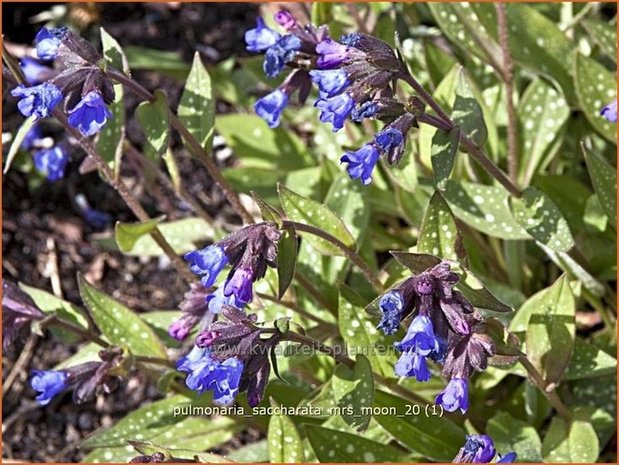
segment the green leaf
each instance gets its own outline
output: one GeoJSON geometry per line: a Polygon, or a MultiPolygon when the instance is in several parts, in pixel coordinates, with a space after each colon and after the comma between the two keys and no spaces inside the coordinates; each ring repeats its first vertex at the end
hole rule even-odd
{"type": "Polygon", "coordinates": [[[599,21],[591,18],[587,18],[581,23],[593,40],[599,44],[603,52],[610,58],[616,62],[617,50],[617,36],[616,27],[613,23],[599,21]]]}
{"type": "Polygon", "coordinates": [[[88,321],[82,309],[75,305],[59,298],[54,295],[43,290],[20,283],[19,287],[32,298],[38,308],[45,313],[54,314],[63,319],[73,323],[85,329],[88,329],[88,321]]]}
{"type": "MultiPolygon", "coordinates": [[[[270,463],[301,463],[305,460],[304,456],[303,443],[294,423],[287,415],[275,414],[270,417],[267,436],[269,459],[270,463]]],[[[273,406],[275,409],[278,405],[272,401],[273,406]]]]}
{"type": "Polygon", "coordinates": [[[617,224],[617,202],[616,198],[617,188],[617,175],[615,169],[608,164],[602,157],[584,147],[584,144],[582,147],[588,170],[593,186],[601,204],[610,220],[610,223],[615,229],[617,224]]]}
{"type": "MultiPolygon", "coordinates": [[[[113,116],[109,118],[99,134],[96,146],[98,152],[113,170],[115,177],[119,177],[123,143],[125,136],[125,120],[124,97],[123,86],[120,84],[114,84],[115,97],[114,101],[108,106],[113,116]]],[[[103,54],[107,63],[111,66],[122,71],[129,76],[130,72],[128,63],[120,44],[102,28],[100,29],[103,54]]]]}
{"type": "Polygon", "coordinates": [[[455,216],[462,221],[472,227],[491,236],[503,239],[515,240],[530,239],[530,235],[515,221],[509,207],[509,194],[504,188],[496,186],[489,186],[466,182],[447,181],[446,188],[443,194],[455,216]]]}
{"type": "Polygon", "coordinates": [[[456,156],[458,151],[460,136],[460,129],[456,127],[449,132],[437,131],[432,139],[432,145],[431,158],[434,175],[434,183],[439,190],[444,190],[454,165],[456,156]]]}
{"type": "Polygon", "coordinates": [[[572,355],[568,366],[563,377],[566,380],[591,378],[616,373],[617,363],[616,359],[596,346],[585,341],[578,337],[576,337],[572,355]]]}
{"type": "Polygon", "coordinates": [[[535,428],[524,421],[516,419],[506,412],[499,412],[489,420],[487,428],[487,433],[494,441],[495,449],[504,455],[505,453],[513,451],[517,454],[518,461],[531,463],[542,462],[542,456],[541,451],[542,445],[541,440],[535,428]]]}
{"type": "Polygon", "coordinates": [[[592,194],[587,199],[587,200],[583,217],[583,222],[601,232],[605,231],[608,223],[608,217],[606,214],[597,194],[592,194]]]}
{"type": "Polygon", "coordinates": [[[262,217],[263,221],[275,223],[279,227],[281,228],[283,219],[281,213],[276,209],[270,205],[265,201],[256,193],[252,191],[251,194],[254,200],[258,206],[260,210],[262,217]]]}
{"type": "Polygon", "coordinates": [[[453,121],[460,129],[463,134],[467,136],[480,147],[484,145],[488,137],[488,131],[484,120],[483,111],[480,105],[477,101],[473,93],[471,86],[463,68],[461,68],[458,76],[456,88],[456,98],[453,105],[452,116],[453,121]]]}
{"type": "MultiPolygon", "coordinates": [[[[389,176],[393,179],[395,183],[403,189],[409,192],[414,193],[418,185],[417,163],[414,156],[414,152],[407,143],[406,148],[402,157],[397,164],[390,166],[388,170],[389,176]]],[[[364,187],[356,179],[354,182],[361,187],[364,187]]]]}
{"type": "MultiPolygon", "coordinates": [[[[313,200],[301,196],[283,186],[279,185],[278,190],[282,206],[287,216],[293,221],[316,227],[339,239],[342,243],[348,247],[354,247],[355,241],[346,226],[340,218],[327,207],[313,200]]],[[[318,252],[327,255],[342,255],[341,250],[331,243],[312,234],[299,232],[318,252]]]]}
{"type": "Polygon", "coordinates": [[[357,355],[355,365],[353,369],[341,364],[336,367],[332,380],[332,389],[335,402],[341,416],[346,423],[358,431],[365,431],[370,423],[371,417],[371,410],[374,400],[374,379],[371,365],[368,359],[364,355],[357,355]]]}
{"type": "Polygon", "coordinates": [[[238,462],[244,463],[247,462],[252,463],[267,462],[269,461],[268,450],[268,443],[266,439],[264,439],[235,449],[228,455],[228,459],[238,462]]]}
{"type": "Polygon", "coordinates": [[[519,152],[521,160],[519,164],[519,182],[523,185],[528,185],[533,177],[550,162],[550,158],[553,154],[552,148],[570,114],[570,110],[566,100],[561,92],[557,90],[543,79],[537,78],[527,88],[518,107],[519,139],[519,152]]]}
{"type": "Polygon", "coordinates": [[[33,114],[33,116],[26,118],[17,131],[13,140],[5,157],[5,164],[3,174],[6,174],[8,171],[14,158],[18,152],[27,134],[34,125],[36,118],[33,114]]]}
{"type": "Polygon", "coordinates": [[[592,126],[603,136],[610,141],[616,143],[616,123],[612,123],[608,121],[599,114],[602,108],[617,98],[616,81],[616,74],[608,70],[602,65],[593,59],[577,54],[574,66],[574,79],[576,91],[581,108],[592,126]]]}
{"type": "Polygon", "coordinates": [[[117,222],[115,226],[115,239],[117,244],[121,251],[125,252],[129,252],[132,250],[136,243],[142,236],[147,235],[154,231],[162,220],[162,218],[157,218],[146,221],[134,223],[127,223],[117,222]]]}
{"type": "Polygon", "coordinates": [[[339,304],[339,316],[338,321],[340,332],[350,353],[365,354],[369,360],[374,371],[386,377],[394,377],[395,354],[388,349],[391,345],[387,340],[376,328],[378,322],[373,320],[364,310],[361,305],[357,305],[352,303],[342,295],[340,295],[339,304]]]}
{"type": "Polygon", "coordinates": [[[193,458],[180,451],[188,449],[201,451],[212,448],[233,438],[236,433],[240,431],[241,426],[232,419],[226,417],[210,418],[202,418],[198,416],[189,416],[180,412],[199,407],[183,396],[177,395],[147,405],[129,414],[112,427],[86,439],[80,446],[84,448],[96,448],[83,460],[87,462],[97,461],[108,462],[125,462],[137,455],[131,447],[127,448],[127,440],[151,441],[169,448],[172,455],[181,458],[193,458]]]}
{"type": "Polygon", "coordinates": [[[168,146],[170,134],[169,111],[166,95],[164,91],[157,89],[154,93],[155,101],[152,103],[146,101],[139,104],[135,111],[135,114],[144,132],[146,140],[154,152],[160,157],[166,153],[168,146]]]}
{"type": "MultiPolygon", "coordinates": [[[[374,416],[375,420],[392,435],[401,444],[410,450],[419,454],[431,461],[442,462],[451,462],[458,452],[464,437],[465,431],[446,417],[427,415],[425,406],[416,406],[403,399],[379,390],[376,393],[375,406],[381,413],[374,416]]],[[[429,406],[429,412],[433,412],[432,406],[429,406]]]]}
{"type": "Polygon", "coordinates": [[[370,210],[367,204],[366,197],[367,189],[355,180],[350,179],[347,173],[343,172],[338,174],[331,184],[324,201],[325,206],[332,210],[343,222],[350,233],[357,242],[361,242],[363,237],[366,232],[370,216],[370,210]]]}
{"type": "Polygon", "coordinates": [[[168,359],[165,349],[151,328],[136,314],[119,302],[106,295],[87,283],[83,276],[79,275],[78,280],[81,298],[87,307],[105,339],[114,344],[128,347],[134,355],[155,356],[168,359]]]}
{"type": "Polygon", "coordinates": [[[294,276],[298,250],[297,238],[295,233],[289,229],[285,229],[278,244],[277,263],[278,285],[278,297],[280,300],[290,285],[294,276]]]}
{"type": "Polygon", "coordinates": [[[129,45],[125,47],[125,51],[130,68],[134,70],[154,70],[184,80],[189,73],[190,67],[183,59],[180,52],[158,50],[145,47],[129,45]]]}
{"type": "Polygon", "coordinates": [[[428,253],[444,259],[450,259],[455,261],[465,259],[466,253],[463,247],[461,235],[450,208],[437,190],[432,197],[426,211],[420,230],[417,246],[418,253],[428,253]]]}
{"type": "Polygon", "coordinates": [[[215,116],[215,104],[210,77],[200,58],[200,54],[196,51],[193,61],[178,108],[178,116],[181,121],[194,138],[198,141],[205,150],[210,151],[211,147],[214,128],[215,116]]]}
{"type": "Polygon", "coordinates": [[[318,426],[306,425],[307,436],[314,452],[320,462],[337,463],[349,462],[356,463],[397,462],[403,462],[406,458],[403,454],[393,447],[373,441],[364,438],[356,435],[318,426]]]}
{"type": "Polygon", "coordinates": [[[526,352],[533,365],[537,368],[548,383],[556,383],[561,379],[569,363],[574,345],[575,333],[575,300],[567,278],[564,274],[550,287],[545,290],[536,307],[532,311],[526,333],[526,352]]]}
{"type": "Polygon", "coordinates": [[[542,454],[545,462],[557,462],[590,463],[596,462],[599,454],[599,442],[595,430],[589,421],[577,419],[574,419],[571,424],[566,422],[563,418],[557,416],[553,418],[542,444],[542,454]]]}
{"type": "Polygon", "coordinates": [[[515,221],[535,239],[557,252],[568,252],[574,245],[574,240],[566,220],[551,199],[542,192],[532,187],[528,187],[522,191],[522,198],[511,198],[511,203],[515,221]]]}
{"type": "Polygon", "coordinates": [[[199,463],[231,463],[231,461],[220,455],[213,454],[187,449],[175,449],[158,445],[148,441],[141,441],[129,440],[128,442],[138,453],[145,455],[151,455],[158,452],[164,454],[164,460],[167,461],[174,462],[174,459],[190,459],[199,463]]]}

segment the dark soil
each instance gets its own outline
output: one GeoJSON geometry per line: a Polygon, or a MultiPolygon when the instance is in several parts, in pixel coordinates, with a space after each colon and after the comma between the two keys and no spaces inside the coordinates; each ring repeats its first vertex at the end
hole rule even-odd
{"type": "MultiPolygon", "coordinates": [[[[73,201],[76,194],[84,194],[93,206],[112,215],[114,220],[129,221],[135,220],[118,195],[94,173],[79,175],[78,168],[85,155],[75,147],[65,180],[54,183],[43,182],[36,186],[19,169],[12,169],[3,178],[3,278],[20,282],[52,292],[52,280],[59,279],[64,299],[80,305],[76,276],[82,272],[91,283],[137,311],[177,308],[186,286],[164,260],[132,258],[106,250],[92,240],[94,234],[112,233],[112,226],[98,232],[85,223],[73,201]]],[[[76,407],[67,394],[59,396],[47,407],[40,407],[34,400],[35,394],[27,383],[31,369],[49,369],[75,352],[78,347],[62,344],[46,336],[38,339],[25,355],[25,364],[3,398],[3,458],[30,461],[79,461],[86,453],[76,448],[80,441],[99,428],[109,426],[139,406],[161,396],[152,384],[138,374],[128,378],[112,395],[101,395],[91,402],[76,407]]],[[[84,37],[96,37],[99,25],[103,27],[123,45],[136,45],[179,52],[188,63],[196,49],[200,51],[205,62],[213,63],[235,54],[244,53],[242,35],[255,21],[257,6],[249,4],[104,4],[76,5],[69,7],[68,17],[82,26],[84,37]]],[[[200,164],[193,160],[175,143],[182,173],[190,189],[202,202],[202,207],[213,216],[228,222],[236,219],[200,164]]],[[[171,219],[195,214],[165,185],[156,185],[147,193],[133,164],[125,163],[121,175],[151,215],[165,214],[171,219]]],[[[7,43],[30,45],[39,27],[29,23],[33,15],[50,8],[51,4],[4,3],[3,8],[3,32],[7,43]]],[[[179,99],[182,88],[180,81],[153,73],[144,72],[134,75],[150,90],[163,87],[173,103],[179,99]]],[[[22,120],[15,107],[14,98],[4,98],[3,132],[13,132],[22,120]]],[[[3,355],[3,381],[7,377],[24,347],[22,343],[3,355]]],[[[127,126],[129,140],[139,148],[143,137],[134,122],[127,126]]],[[[129,95],[126,100],[129,116],[138,102],[129,95]]],[[[59,136],[57,127],[45,127],[52,135],[59,136]]]]}

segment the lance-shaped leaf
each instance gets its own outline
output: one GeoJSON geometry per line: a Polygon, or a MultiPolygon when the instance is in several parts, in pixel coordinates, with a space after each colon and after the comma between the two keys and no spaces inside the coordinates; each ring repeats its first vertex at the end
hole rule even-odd
{"type": "Polygon", "coordinates": [[[545,462],[557,462],[588,463],[596,462],[599,454],[599,442],[594,428],[588,419],[581,418],[577,415],[570,423],[557,415],[553,418],[542,444],[542,455],[545,462]]]}
{"type": "Polygon", "coordinates": [[[616,123],[609,122],[605,118],[601,116],[600,112],[605,105],[609,104],[612,100],[617,98],[616,79],[615,73],[610,71],[594,59],[577,54],[574,66],[574,78],[578,99],[582,110],[593,127],[603,136],[610,141],[616,143],[616,123]]]}
{"type": "Polygon", "coordinates": [[[526,352],[530,360],[543,376],[547,383],[556,383],[561,379],[569,363],[574,345],[575,333],[575,300],[567,278],[564,274],[550,287],[546,289],[538,300],[538,304],[531,313],[526,334],[526,352]]]}
{"type": "Polygon", "coordinates": [[[541,440],[535,428],[529,424],[521,420],[516,419],[506,412],[499,412],[488,421],[487,432],[493,439],[496,450],[504,454],[509,451],[514,451],[517,455],[518,461],[530,463],[542,462],[542,445],[541,440]]]}
{"type": "MultiPolygon", "coordinates": [[[[123,86],[119,84],[114,84],[115,100],[108,106],[113,116],[109,118],[99,134],[97,142],[97,150],[113,170],[115,177],[119,175],[120,166],[122,154],[122,147],[125,135],[125,116],[123,86]]],[[[120,44],[101,27],[101,41],[103,50],[103,54],[107,63],[111,66],[122,71],[128,75],[130,74],[128,63],[120,44]]]]}
{"type": "Polygon", "coordinates": [[[156,218],[151,220],[135,223],[127,223],[117,222],[115,226],[115,239],[117,244],[121,251],[128,252],[132,250],[138,240],[143,236],[151,233],[157,228],[157,224],[161,222],[163,218],[156,218]]]}
{"type": "MultiPolygon", "coordinates": [[[[326,206],[313,200],[303,197],[288,189],[280,185],[278,188],[281,204],[287,216],[293,221],[313,226],[322,230],[341,241],[346,247],[353,247],[355,242],[354,239],[341,219],[326,206]]],[[[318,251],[326,255],[343,255],[342,251],[330,242],[315,235],[301,232],[304,238],[318,251]]]]}
{"type": "Polygon", "coordinates": [[[292,229],[286,229],[278,243],[277,263],[278,283],[278,298],[281,299],[292,281],[294,275],[298,251],[298,244],[296,235],[292,229]]]}
{"type": "MultiPolygon", "coordinates": [[[[304,454],[303,443],[294,423],[288,416],[280,414],[275,414],[270,416],[267,437],[269,459],[271,463],[297,463],[304,462],[304,454]]],[[[278,404],[272,400],[271,403],[274,408],[278,408],[278,404]]]]}
{"type": "Polygon", "coordinates": [[[81,298],[89,310],[95,322],[105,339],[113,344],[128,347],[134,355],[152,356],[167,358],[166,350],[150,326],[124,305],[88,284],[83,276],[79,275],[78,280],[81,298]]]}
{"type": "Polygon", "coordinates": [[[456,88],[456,98],[453,105],[452,118],[455,124],[460,128],[461,132],[467,136],[479,146],[483,146],[488,137],[488,131],[484,119],[482,108],[475,98],[473,91],[463,68],[461,68],[459,72],[456,88]]]}
{"type": "Polygon", "coordinates": [[[603,208],[610,220],[611,225],[616,229],[617,219],[617,202],[616,198],[617,190],[617,175],[615,169],[608,164],[602,157],[589,150],[583,144],[582,148],[591,180],[596,193],[603,208]]]}
{"type": "Polygon", "coordinates": [[[355,365],[353,369],[341,364],[336,367],[332,380],[332,391],[336,405],[340,410],[343,420],[349,425],[358,431],[362,431],[366,430],[371,419],[371,410],[374,400],[374,380],[371,365],[369,361],[364,355],[357,354],[355,365]]]}
{"type": "Polygon", "coordinates": [[[215,104],[210,77],[200,58],[200,54],[196,51],[193,61],[178,108],[178,117],[187,129],[202,146],[208,151],[210,150],[214,128],[215,114],[215,104]]]}
{"type": "Polygon", "coordinates": [[[251,194],[258,207],[260,210],[263,220],[267,222],[271,222],[277,224],[281,229],[283,219],[282,214],[276,209],[270,205],[264,200],[255,192],[252,191],[251,194]]]}
{"type": "Polygon", "coordinates": [[[25,138],[28,133],[33,127],[36,120],[36,116],[32,116],[25,119],[17,131],[13,140],[5,157],[5,165],[3,171],[4,175],[7,173],[14,158],[17,154],[25,138]]]}
{"type": "Polygon", "coordinates": [[[450,208],[440,193],[437,190],[432,197],[426,210],[420,231],[416,250],[420,253],[428,253],[445,259],[456,260],[463,260],[466,256],[466,252],[463,247],[461,235],[450,208]]]}
{"type": "Polygon", "coordinates": [[[594,41],[599,44],[602,51],[610,58],[616,62],[617,50],[617,35],[616,26],[610,22],[599,21],[591,18],[589,18],[582,21],[582,25],[594,41]]]}
{"type": "Polygon", "coordinates": [[[432,139],[431,152],[431,159],[434,175],[434,182],[437,188],[441,190],[445,189],[447,181],[453,168],[458,150],[460,137],[460,128],[456,127],[449,132],[441,131],[436,132],[432,139]]]}
{"type": "Polygon", "coordinates": [[[535,239],[557,252],[568,252],[574,245],[574,240],[566,220],[551,199],[542,192],[532,187],[527,187],[522,193],[522,198],[511,198],[511,204],[515,219],[518,223],[524,229],[535,239]]]}
{"type": "Polygon", "coordinates": [[[157,159],[165,154],[168,147],[170,130],[169,119],[169,112],[166,95],[164,91],[158,89],[154,93],[155,100],[153,103],[147,102],[143,102],[136,108],[135,113],[138,120],[144,132],[147,143],[157,156],[157,159]]]}

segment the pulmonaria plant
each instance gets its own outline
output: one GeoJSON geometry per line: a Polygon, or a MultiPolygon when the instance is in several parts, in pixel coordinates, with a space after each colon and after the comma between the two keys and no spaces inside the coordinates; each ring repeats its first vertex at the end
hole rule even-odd
{"type": "Polygon", "coordinates": [[[428,359],[442,366],[442,374],[450,380],[447,386],[436,398],[436,402],[450,412],[460,410],[464,413],[468,408],[468,380],[473,373],[485,370],[488,358],[494,354],[494,345],[491,338],[484,332],[485,328],[483,318],[463,294],[453,287],[460,281],[458,275],[451,271],[449,262],[443,261],[437,265],[405,280],[381,296],[378,304],[383,315],[377,327],[388,335],[395,334],[403,320],[411,320],[404,339],[394,345],[402,354],[395,366],[395,371],[398,376],[414,377],[419,381],[428,381],[431,376],[427,366],[428,359]]]}
{"type": "Polygon", "coordinates": [[[346,152],[341,158],[342,163],[347,163],[349,175],[365,184],[371,183],[373,169],[382,155],[391,164],[398,163],[404,152],[407,134],[418,123],[410,105],[399,102],[395,97],[395,82],[403,71],[403,64],[388,44],[370,35],[354,33],[343,36],[337,41],[331,38],[327,26],[301,25],[287,11],[281,11],[275,15],[275,20],[289,32],[283,36],[266,26],[260,17],[256,28],[246,32],[245,37],[248,52],[265,52],[264,70],[268,77],[277,76],[286,65],[293,70],[279,87],[257,101],[254,107],[256,114],[266,120],[271,128],[279,125],[281,114],[295,91],[299,90],[299,103],[303,104],[309,95],[312,83],[316,85],[319,97],[314,104],[320,110],[319,121],[331,124],[334,132],[341,130],[348,119],[359,122],[366,118],[377,119],[385,123],[384,128],[375,135],[374,140],[355,151],[346,152]]]}

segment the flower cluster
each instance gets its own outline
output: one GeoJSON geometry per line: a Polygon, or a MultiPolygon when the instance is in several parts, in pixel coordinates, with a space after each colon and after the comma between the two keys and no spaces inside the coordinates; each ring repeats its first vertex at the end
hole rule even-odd
{"type": "Polygon", "coordinates": [[[385,155],[390,164],[398,163],[404,153],[405,143],[409,130],[418,124],[414,114],[407,111],[404,104],[395,99],[392,84],[402,72],[402,65],[393,50],[387,43],[366,34],[355,33],[342,36],[338,42],[330,37],[326,26],[300,25],[287,11],[281,11],[275,15],[275,21],[289,32],[283,36],[269,27],[259,17],[257,27],[246,32],[245,37],[248,52],[265,52],[264,70],[268,77],[277,76],[286,65],[293,70],[279,87],[257,101],[254,107],[256,114],[266,120],[270,127],[276,127],[291,95],[298,89],[300,103],[304,103],[309,94],[312,83],[317,86],[319,97],[314,105],[320,110],[319,121],[331,124],[334,132],[342,129],[348,118],[358,123],[365,118],[376,118],[386,123],[382,131],[378,132],[373,141],[353,152],[347,152],[341,157],[341,161],[348,164],[348,172],[352,179],[360,179],[365,185],[372,181],[372,172],[381,155],[385,155]]]}
{"type": "Polygon", "coordinates": [[[114,100],[114,91],[112,83],[98,64],[102,58],[90,44],[66,28],[47,29],[43,27],[35,37],[37,54],[40,60],[49,61],[55,60],[53,69],[35,60],[27,58],[22,61],[21,67],[28,86],[21,84],[11,91],[12,95],[19,98],[18,109],[24,116],[39,119],[50,117],[55,108],[64,100],[69,122],[85,136],[91,136],[98,133],[112,115],[107,106],[114,100]]]}
{"type": "MultiPolygon", "coordinates": [[[[495,457],[497,455],[492,438],[486,435],[468,435],[464,445],[457,454],[452,463],[490,463],[495,457]]],[[[511,463],[515,461],[516,455],[513,451],[501,457],[500,455],[496,463],[511,463]]]]}
{"type": "Polygon", "coordinates": [[[99,351],[100,362],[87,362],[61,370],[33,370],[30,382],[32,389],[40,393],[36,398],[40,405],[46,405],[57,395],[70,388],[74,388],[73,395],[73,401],[79,404],[91,400],[100,389],[109,394],[118,387],[118,378],[109,372],[119,365],[122,359],[122,350],[117,348],[99,351]]]}
{"type": "Polygon", "coordinates": [[[181,317],[172,324],[168,330],[171,336],[180,340],[185,338],[197,324],[201,328],[193,349],[177,362],[177,370],[189,373],[185,382],[189,388],[202,393],[208,390],[213,391],[214,401],[220,404],[228,404],[233,401],[238,392],[247,391],[250,405],[256,405],[261,401],[270,371],[269,359],[265,355],[279,340],[275,335],[263,341],[260,336],[264,331],[254,325],[256,319],[255,315],[247,315],[240,309],[253,299],[253,282],[263,277],[268,266],[275,267],[277,257],[277,245],[282,233],[273,223],[260,223],[247,226],[218,242],[200,250],[193,251],[185,255],[192,272],[201,277],[201,285],[192,284],[181,305],[181,317]],[[211,290],[218,276],[228,264],[231,268],[227,278],[215,291],[211,290]],[[225,317],[225,321],[215,321],[219,313],[225,317]]]}
{"type": "Polygon", "coordinates": [[[451,270],[448,262],[442,262],[437,265],[400,283],[382,296],[378,302],[383,316],[377,327],[387,334],[394,334],[404,319],[412,318],[404,339],[395,345],[402,354],[395,367],[396,374],[400,376],[413,376],[419,381],[428,381],[431,376],[427,366],[427,358],[442,366],[442,374],[450,380],[445,390],[436,397],[436,402],[451,412],[459,409],[464,413],[468,408],[468,379],[474,372],[486,370],[488,356],[494,355],[494,346],[490,337],[484,333],[484,320],[463,294],[453,288],[460,278],[451,270]]]}

